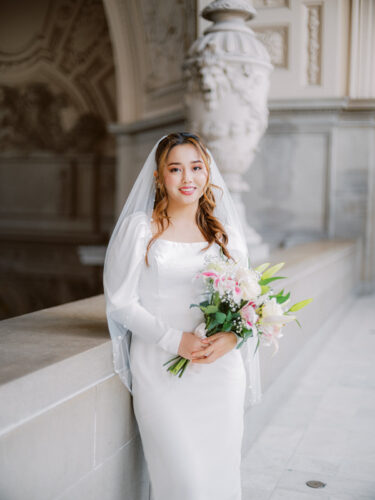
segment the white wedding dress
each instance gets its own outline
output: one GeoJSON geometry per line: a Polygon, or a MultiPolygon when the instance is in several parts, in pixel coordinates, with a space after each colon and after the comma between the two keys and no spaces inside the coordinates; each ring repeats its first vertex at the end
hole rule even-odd
{"type": "Polygon", "coordinates": [[[133,285],[137,282],[136,300],[132,301],[127,310],[128,325],[132,325],[132,337],[130,351],[130,362],[132,377],[133,407],[138,424],[149,473],[153,500],[241,500],[241,481],[240,472],[246,374],[240,350],[233,349],[212,363],[204,364],[189,363],[181,378],[171,374],[163,363],[175,356],[183,331],[192,331],[203,319],[203,314],[198,307],[189,308],[190,304],[199,302],[198,294],[203,285],[193,277],[203,268],[205,255],[219,255],[219,246],[215,243],[206,251],[201,252],[207,242],[184,243],[158,239],[152,245],[148,255],[150,268],[144,262],[145,244],[151,237],[150,228],[144,216],[140,214],[132,220],[134,249],[139,255],[133,258],[137,264],[132,277],[133,285]]]}

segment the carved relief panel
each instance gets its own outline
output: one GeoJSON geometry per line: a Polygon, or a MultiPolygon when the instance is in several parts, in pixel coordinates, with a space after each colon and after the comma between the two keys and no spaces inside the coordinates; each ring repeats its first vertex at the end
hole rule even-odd
{"type": "Polygon", "coordinates": [[[141,0],[141,9],[145,33],[146,48],[149,65],[148,73],[146,77],[145,88],[146,92],[151,92],[162,89],[166,91],[173,90],[174,86],[182,84],[183,76],[181,65],[186,53],[196,36],[196,4],[190,0],[165,0],[161,2],[154,0],[141,0]]]}
{"type": "Polygon", "coordinates": [[[289,0],[254,0],[254,6],[256,9],[275,8],[285,7],[289,7],[289,0]]]}
{"type": "Polygon", "coordinates": [[[258,36],[258,37],[266,47],[270,55],[271,63],[277,68],[288,68],[289,50],[289,42],[288,37],[289,27],[285,25],[274,25],[276,26],[264,27],[258,27],[254,29],[258,36]]]}

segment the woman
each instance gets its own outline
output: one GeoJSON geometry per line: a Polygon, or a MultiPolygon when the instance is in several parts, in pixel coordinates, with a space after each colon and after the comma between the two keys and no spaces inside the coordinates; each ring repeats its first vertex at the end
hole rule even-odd
{"type": "MultiPolygon", "coordinates": [[[[113,343],[115,370],[132,393],[134,412],[137,420],[149,473],[154,500],[241,500],[240,463],[246,381],[246,372],[240,350],[234,348],[240,340],[233,332],[221,332],[202,340],[193,331],[204,320],[200,308],[189,308],[190,304],[197,303],[202,292],[194,277],[204,267],[205,259],[223,254],[247,266],[247,249],[241,226],[229,193],[210,153],[196,134],[174,133],[164,137],[155,145],[135,183],[113,232],[107,251],[104,270],[104,288],[107,305],[107,318],[113,343]],[[191,360],[181,378],[171,374],[163,364],[177,354],[191,360]]],[[[260,396],[258,359],[252,357],[248,370],[253,403],[260,396]]]]}

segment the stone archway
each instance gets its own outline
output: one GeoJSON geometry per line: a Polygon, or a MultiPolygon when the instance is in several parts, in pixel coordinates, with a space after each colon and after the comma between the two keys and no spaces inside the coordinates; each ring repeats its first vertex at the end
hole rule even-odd
{"type": "Polygon", "coordinates": [[[7,317],[93,295],[102,291],[100,267],[83,265],[79,250],[82,245],[104,244],[112,227],[115,154],[114,140],[107,131],[108,125],[117,119],[115,67],[106,15],[101,0],[38,0],[34,2],[3,0],[0,24],[0,253],[2,263],[0,305],[0,317],[7,317]]]}

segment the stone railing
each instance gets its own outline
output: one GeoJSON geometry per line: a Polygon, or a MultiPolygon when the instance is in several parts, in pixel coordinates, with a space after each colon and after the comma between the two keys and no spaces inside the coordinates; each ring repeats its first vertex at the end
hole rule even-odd
{"type": "MultiPolygon", "coordinates": [[[[112,360],[112,348],[106,322],[104,296],[96,296],[91,298],[36,312],[0,322],[0,498],[5,500],[74,500],[118,500],[122,499],[141,500],[149,498],[149,481],[137,425],[132,408],[132,400],[127,390],[113,371],[112,360]]],[[[327,241],[302,245],[273,253],[271,262],[286,261],[285,272],[289,279],[282,282],[286,289],[291,289],[293,301],[314,296],[314,302],[299,314],[303,329],[294,324],[289,326],[281,342],[278,355],[271,359],[272,348],[261,348],[262,382],[264,394],[263,404],[246,411],[244,453],[280,401],[293,387],[293,377],[300,376],[321,347],[319,332],[332,314],[346,303],[357,282],[359,245],[352,242],[331,242],[327,241]]]]}

